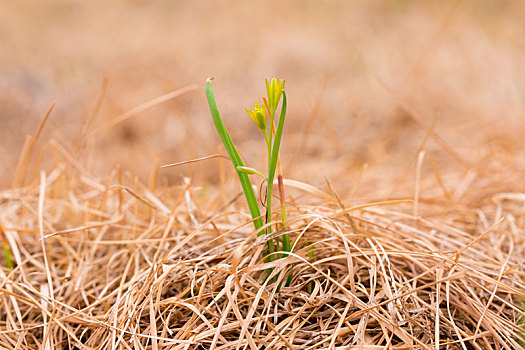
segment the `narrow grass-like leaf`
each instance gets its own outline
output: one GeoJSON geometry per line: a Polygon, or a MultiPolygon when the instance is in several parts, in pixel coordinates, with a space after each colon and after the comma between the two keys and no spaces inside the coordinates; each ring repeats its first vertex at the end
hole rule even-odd
{"type": "MultiPolygon", "coordinates": [[[[270,162],[268,172],[267,199],[267,222],[271,222],[271,200],[273,183],[277,166],[279,154],[281,139],[284,126],[285,119],[287,107],[287,99],[285,91],[283,91],[283,100],[281,108],[281,111],[272,146],[271,151],[270,162]]],[[[288,249],[289,252],[290,246],[289,237],[286,233],[283,237],[283,250],[288,249]]],[[[276,238],[277,250],[279,250],[279,242],[276,238]]],[[[267,232],[271,232],[271,228],[269,227],[267,232]]],[[[277,290],[280,290],[281,285],[280,283],[277,290]]],[[[290,280],[291,279],[287,279],[287,286],[290,280]]]]}
{"type": "MultiPolygon", "coordinates": [[[[281,174],[279,174],[278,177],[278,183],[281,205],[281,218],[283,225],[283,229],[288,231],[288,227],[286,225],[287,218],[286,213],[285,203],[284,186],[283,179],[281,174]]],[[[283,251],[289,252],[291,249],[290,243],[290,239],[288,234],[284,234],[283,237],[283,251]]]]}
{"type": "MultiPolygon", "coordinates": [[[[260,217],[261,215],[258,207],[256,198],[251,183],[247,174],[241,172],[236,168],[240,166],[243,168],[244,164],[223,122],[218,109],[215,99],[211,81],[209,78],[206,83],[206,94],[211,114],[218,133],[230,157],[238,175],[251,215],[254,220],[254,225],[256,230],[259,230],[263,224],[260,217]]],[[[264,234],[264,230],[261,230],[258,235],[264,234]]]]}
{"type": "Polygon", "coordinates": [[[6,266],[8,269],[12,269],[14,266],[9,249],[6,243],[4,241],[3,246],[4,257],[6,262],[6,266]]]}
{"type": "Polygon", "coordinates": [[[0,235],[3,247],[3,251],[7,269],[12,269],[14,266],[11,256],[11,253],[9,249],[8,244],[7,238],[3,229],[2,223],[0,221],[0,235]]]}
{"type": "Polygon", "coordinates": [[[286,94],[287,93],[283,92],[283,102],[280,116],[275,136],[271,150],[271,158],[270,165],[268,173],[268,189],[267,187],[268,196],[267,200],[271,199],[269,195],[271,195],[271,188],[275,175],[279,151],[284,124],[286,112],[287,104],[286,94]]]}
{"type": "Polygon", "coordinates": [[[283,90],[283,100],[281,109],[281,113],[279,119],[271,151],[270,163],[268,173],[267,200],[267,222],[271,221],[271,201],[273,181],[274,181],[278,158],[281,140],[284,124],[287,106],[287,101],[286,94],[283,90]]]}

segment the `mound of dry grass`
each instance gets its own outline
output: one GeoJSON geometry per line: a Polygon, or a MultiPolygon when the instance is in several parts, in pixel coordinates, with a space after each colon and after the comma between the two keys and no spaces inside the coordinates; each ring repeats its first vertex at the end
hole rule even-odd
{"type": "MultiPolygon", "coordinates": [[[[346,202],[331,191],[324,192],[302,183],[288,181],[288,191],[301,191],[302,199],[290,195],[288,226],[294,245],[291,256],[267,264],[261,259],[265,237],[255,237],[248,215],[240,210],[233,191],[223,189],[206,196],[187,179],[178,187],[143,185],[134,176],[117,172],[102,182],[92,177],[59,147],[61,164],[29,185],[1,192],[0,220],[15,262],[15,269],[0,269],[0,347],[22,349],[344,349],[508,349],[517,348],[516,335],[518,319],[524,313],[517,307],[522,288],[525,217],[523,193],[471,194],[470,202],[477,205],[463,206],[430,198],[400,199],[375,202],[346,202]],[[286,274],[293,276],[290,287],[277,288],[286,274]],[[266,278],[269,268],[275,278],[266,278]]],[[[508,180],[508,174],[492,172],[491,183],[508,180]]]]}
{"type": "Polygon", "coordinates": [[[188,2],[108,1],[75,2],[26,0],[1,4],[0,25],[3,53],[0,66],[0,235],[13,254],[15,269],[7,269],[0,252],[0,349],[191,349],[260,348],[329,349],[376,348],[517,349],[515,340],[524,285],[525,181],[525,107],[523,19],[525,1],[484,2],[465,0],[457,2],[309,1],[218,2],[206,0],[188,2]],[[291,256],[265,265],[261,255],[265,240],[255,236],[244,204],[224,161],[209,160],[165,170],[166,181],[157,180],[158,163],[176,162],[220,153],[201,85],[191,95],[189,85],[214,75],[220,88],[221,108],[237,145],[252,167],[265,169],[260,154],[262,140],[251,137],[256,128],[242,111],[261,92],[255,83],[272,74],[286,78],[291,101],[282,150],[283,176],[308,183],[286,182],[289,234],[298,241],[291,256]],[[48,122],[37,123],[52,100],[58,103],[48,122]],[[290,287],[277,288],[284,276],[293,276],[290,287]],[[322,182],[329,176],[341,198],[322,182]],[[117,163],[134,174],[116,170],[108,176],[117,163]],[[147,186],[137,179],[146,179],[151,169],[155,169],[147,186]],[[254,18],[264,19],[265,25],[254,25],[254,18]],[[269,268],[276,279],[265,279],[269,268]],[[49,137],[59,140],[42,146],[49,137]]]}

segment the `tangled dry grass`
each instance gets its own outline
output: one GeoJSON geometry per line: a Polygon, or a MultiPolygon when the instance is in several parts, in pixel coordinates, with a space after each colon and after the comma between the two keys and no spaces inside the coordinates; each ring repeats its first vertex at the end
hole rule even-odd
{"type": "Polygon", "coordinates": [[[0,123],[0,232],[13,254],[15,267],[8,270],[0,252],[0,348],[16,349],[517,349],[517,331],[523,316],[525,213],[525,109],[523,12],[525,1],[328,1],[208,1],[46,1],[3,1],[0,21],[0,123]],[[229,164],[219,157],[159,172],[159,163],[177,162],[219,153],[202,86],[196,92],[170,99],[214,74],[221,107],[235,141],[252,167],[262,169],[259,140],[252,139],[251,120],[241,112],[260,92],[253,83],[275,74],[287,80],[290,104],[282,152],[291,237],[299,238],[291,256],[268,264],[261,259],[264,239],[256,237],[229,164]],[[44,129],[32,134],[52,100],[58,103],[44,129]],[[280,279],[292,275],[292,285],[278,289],[280,279]],[[324,175],[332,181],[334,190],[324,183],[324,175]],[[265,278],[269,268],[276,280],[265,278]],[[266,25],[253,25],[262,18],[266,25]]]}
{"type": "MultiPolygon", "coordinates": [[[[469,201],[478,205],[466,206],[417,196],[373,202],[346,201],[331,189],[324,191],[300,182],[287,181],[290,234],[294,240],[293,255],[267,264],[261,258],[265,237],[255,237],[249,217],[225,183],[217,193],[202,195],[203,190],[193,187],[188,177],[179,187],[141,183],[133,176],[117,170],[103,182],[91,176],[73,156],[55,142],[57,166],[28,185],[1,192],[1,223],[15,262],[15,269],[0,269],[0,347],[11,349],[429,349],[515,349],[518,320],[523,313],[518,306],[523,277],[525,198],[524,194],[473,192],[469,201]],[[279,282],[288,274],[292,276],[291,286],[278,289],[279,282]],[[269,268],[275,278],[265,278],[269,268]],[[313,259],[307,254],[313,246],[313,259]],[[315,198],[321,204],[311,205],[315,198]]],[[[497,189],[496,184],[512,181],[510,174],[490,173],[491,189],[497,189]]]]}

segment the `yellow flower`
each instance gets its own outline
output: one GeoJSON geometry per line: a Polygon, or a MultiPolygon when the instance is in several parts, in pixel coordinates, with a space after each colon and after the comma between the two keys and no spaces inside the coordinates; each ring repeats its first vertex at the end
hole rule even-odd
{"type": "Polygon", "coordinates": [[[268,79],[265,80],[269,106],[272,111],[276,110],[282,95],[285,85],[285,81],[282,79],[272,78],[270,83],[268,79]]]}
{"type": "Polygon", "coordinates": [[[262,108],[257,102],[254,107],[254,110],[249,110],[247,107],[246,110],[247,112],[254,121],[259,129],[264,132],[266,132],[266,112],[264,106],[262,108]]]}

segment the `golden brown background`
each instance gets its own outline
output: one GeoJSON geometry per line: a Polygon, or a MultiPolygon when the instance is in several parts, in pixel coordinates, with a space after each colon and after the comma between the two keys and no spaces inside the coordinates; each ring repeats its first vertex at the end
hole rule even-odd
{"type": "MultiPolygon", "coordinates": [[[[245,111],[264,93],[264,78],[276,76],[286,79],[289,105],[282,156],[285,176],[323,187],[325,176],[334,181],[341,192],[359,195],[393,195],[404,189],[412,192],[416,157],[421,144],[443,178],[444,185],[461,183],[459,179],[507,166],[509,172],[524,171],[523,145],[525,88],[525,26],[522,20],[524,1],[80,1],[23,1],[2,1],[0,15],[0,185],[9,187],[26,134],[32,134],[51,103],[57,102],[33,153],[31,178],[40,166],[48,169],[59,160],[51,156],[49,140],[54,139],[71,150],[91,173],[104,178],[119,164],[146,182],[158,151],[160,165],[218,153],[220,142],[213,128],[204,94],[205,78],[215,76],[214,86],[219,107],[236,143],[249,164],[264,169],[264,143],[245,111]],[[75,154],[85,123],[93,114],[105,83],[105,92],[93,129],[140,105],[179,88],[196,84],[197,90],[146,110],[90,138],[86,150],[75,154]]],[[[209,160],[195,165],[160,170],[161,177],[172,183],[180,182],[180,176],[190,174],[198,185],[217,183],[217,160],[209,160]]],[[[422,168],[428,191],[438,188],[430,160],[422,168]]],[[[508,182],[509,189],[524,185],[508,182]]]]}

